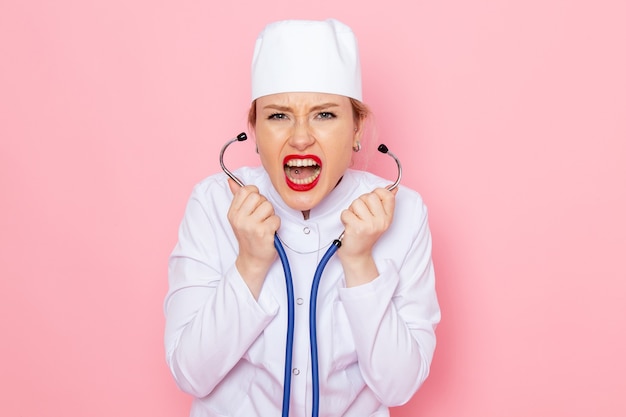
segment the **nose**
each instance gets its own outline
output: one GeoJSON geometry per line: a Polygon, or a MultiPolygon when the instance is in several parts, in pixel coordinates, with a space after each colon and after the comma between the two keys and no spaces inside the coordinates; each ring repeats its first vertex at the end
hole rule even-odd
{"type": "Polygon", "coordinates": [[[293,126],[289,140],[291,146],[299,151],[303,151],[310,146],[315,142],[315,137],[310,126],[307,119],[298,119],[293,126]]]}

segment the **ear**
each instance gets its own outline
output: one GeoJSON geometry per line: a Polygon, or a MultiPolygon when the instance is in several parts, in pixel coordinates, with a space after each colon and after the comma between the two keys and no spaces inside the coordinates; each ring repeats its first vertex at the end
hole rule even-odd
{"type": "Polygon", "coordinates": [[[356,147],[359,142],[360,142],[363,135],[365,120],[363,119],[359,119],[355,126],[354,131],[353,144],[353,148],[356,147]]]}
{"type": "Polygon", "coordinates": [[[255,125],[249,124],[249,135],[254,143],[256,153],[259,154],[258,146],[258,142],[256,136],[255,125]]]}

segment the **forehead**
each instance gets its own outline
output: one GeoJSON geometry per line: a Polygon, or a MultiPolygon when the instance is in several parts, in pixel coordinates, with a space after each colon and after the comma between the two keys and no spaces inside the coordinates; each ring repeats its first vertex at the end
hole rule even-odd
{"type": "Polygon", "coordinates": [[[350,107],[350,101],[348,97],[340,95],[314,92],[289,92],[285,93],[278,93],[257,98],[257,107],[262,110],[263,108],[277,106],[292,109],[303,109],[321,106],[350,107]]]}

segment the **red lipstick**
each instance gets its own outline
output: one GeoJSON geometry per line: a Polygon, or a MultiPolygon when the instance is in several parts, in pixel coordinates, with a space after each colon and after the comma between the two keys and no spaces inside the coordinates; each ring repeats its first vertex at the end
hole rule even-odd
{"type": "Polygon", "coordinates": [[[313,189],[317,184],[319,180],[321,171],[321,159],[315,155],[289,155],[284,158],[283,163],[285,175],[285,181],[289,188],[295,191],[300,191],[304,192],[313,189]]]}

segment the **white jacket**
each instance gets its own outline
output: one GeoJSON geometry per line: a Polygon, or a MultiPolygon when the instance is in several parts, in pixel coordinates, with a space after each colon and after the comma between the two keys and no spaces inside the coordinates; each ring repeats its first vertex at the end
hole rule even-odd
{"type": "MultiPolygon", "coordinates": [[[[167,361],[179,388],[194,396],[190,417],[229,416],[258,417],[279,416],[281,411],[287,317],[285,282],[281,262],[277,259],[269,272],[257,302],[234,266],[238,244],[226,217],[232,198],[224,173],[206,178],[194,188],[179,230],[179,240],[169,260],[169,289],[164,305],[166,318],[165,341],[167,361]]],[[[400,405],[408,401],[427,377],[435,347],[435,328],[440,319],[431,254],[431,241],[426,208],[416,192],[400,186],[392,225],[376,244],[373,253],[380,275],[371,283],[346,289],[341,264],[336,255],[329,261],[322,277],[318,295],[317,322],[320,388],[320,416],[389,416],[387,407],[400,405]]],[[[296,303],[290,416],[306,416],[311,414],[311,379],[308,318],[310,287],[317,264],[331,243],[344,230],[339,215],[358,197],[390,182],[365,172],[348,170],[339,184],[318,206],[311,210],[309,220],[284,204],[261,167],[239,169],[236,174],[246,184],[254,184],[272,204],[282,223],[278,234],[285,248],[292,271],[296,303]]]]}

